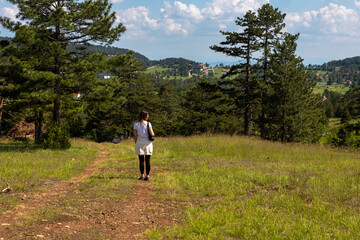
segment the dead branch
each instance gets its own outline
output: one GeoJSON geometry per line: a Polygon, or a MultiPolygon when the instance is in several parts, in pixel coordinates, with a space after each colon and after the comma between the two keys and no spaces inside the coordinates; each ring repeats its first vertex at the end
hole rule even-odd
{"type": "Polygon", "coordinates": [[[7,181],[5,181],[5,182],[7,186],[6,188],[1,191],[1,193],[7,193],[11,191],[12,190],[7,181]]]}

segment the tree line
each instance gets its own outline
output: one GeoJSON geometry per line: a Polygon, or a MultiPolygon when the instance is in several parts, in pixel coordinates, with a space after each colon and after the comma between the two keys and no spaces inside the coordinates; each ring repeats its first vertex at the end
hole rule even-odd
{"type": "MultiPolygon", "coordinates": [[[[116,136],[130,137],[133,125],[140,110],[145,109],[150,112],[150,119],[158,136],[187,135],[210,133],[257,135],[265,139],[287,142],[315,142],[319,140],[327,123],[321,100],[311,92],[315,84],[308,76],[301,58],[295,55],[298,36],[283,32],[285,15],[269,4],[265,4],[256,12],[249,11],[243,17],[236,20],[236,24],[242,28],[241,32],[220,32],[226,37],[222,43],[209,48],[228,55],[238,57],[241,64],[232,66],[228,74],[221,79],[194,78],[192,83],[179,88],[176,81],[157,82],[145,73],[145,66],[130,52],[111,57],[103,54],[84,51],[83,46],[97,42],[109,45],[120,38],[126,29],[121,23],[116,24],[115,13],[111,11],[111,4],[106,0],[88,0],[80,2],[73,0],[44,1],[8,0],[19,7],[19,21],[15,22],[5,17],[0,18],[1,24],[15,33],[14,40],[1,42],[0,95],[6,104],[1,105],[3,129],[8,130],[22,118],[35,123],[37,143],[61,142],[63,138],[70,136],[87,138],[99,141],[110,141],[116,136]],[[111,79],[98,79],[98,74],[104,72],[111,73],[111,79]],[[80,93],[80,97],[74,97],[74,93],[80,93]]],[[[170,64],[187,65],[186,61],[174,62],[170,64]]]]}
{"type": "Polygon", "coordinates": [[[360,56],[356,57],[348,58],[342,60],[332,61],[325,63],[321,65],[314,65],[308,64],[307,69],[313,78],[318,81],[325,81],[329,85],[335,83],[344,84],[351,88],[355,88],[360,85],[360,56]],[[319,71],[326,72],[319,75],[319,71]]]}

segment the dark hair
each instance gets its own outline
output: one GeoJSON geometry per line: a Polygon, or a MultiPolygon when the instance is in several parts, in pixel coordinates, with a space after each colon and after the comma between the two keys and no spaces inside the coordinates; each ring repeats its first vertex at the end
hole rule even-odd
{"type": "Polygon", "coordinates": [[[143,110],[142,110],[139,115],[139,122],[140,122],[144,121],[149,114],[147,111],[143,110]]]}

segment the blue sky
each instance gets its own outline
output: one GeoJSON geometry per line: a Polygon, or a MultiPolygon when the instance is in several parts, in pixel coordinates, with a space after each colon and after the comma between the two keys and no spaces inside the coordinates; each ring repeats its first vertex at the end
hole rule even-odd
{"type": "MultiPolygon", "coordinates": [[[[168,57],[182,57],[201,62],[234,62],[238,60],[210,50],[208,46],[217,44],[224,39],[218,30],[235,31],[239,30],[234,23],[236,17],[241,17],[249,10],[255,10],[265,3],[269,3],[283,12],[287,14],[286,21],[286,30],[291,33],[300,33],[297,54],[303,58],[305,63],[320,64],[330,60],[335,60],[360,55],[360,0],[195,0],[109,0],[113,5],[113,9],[116,13],[119,21],[127,27],[127,31],[119,42],[114,43],[114,46],[131,49],[145,55],[151,59],[162,59],[168,57]]],[[[17,11],[16,7],[4,0],[0,0],[0,14],[13,18],[17,11]]],[[[12,36],[12,34],[0,27],[1,36],[12,36]]]]}

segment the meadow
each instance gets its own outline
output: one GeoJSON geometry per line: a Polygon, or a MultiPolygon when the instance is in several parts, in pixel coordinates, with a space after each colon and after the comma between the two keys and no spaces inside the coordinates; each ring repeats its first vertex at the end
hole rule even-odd
{"type": "MultiPolygon", "coordinates": [[[[176,77],[174,74],[169,75],[169,78],[166,77],[168,76],[162,73],[163,72],[167,72],[165,71],[169,70],[172,72],[175,70],[172,68],[166,68],[159,66],[152,66],[154,67],[150,67],[144,72],[151,75],[155,75],[156,72],[161,74],[158,75],[164,75],[164,79],[170,80],[179,79],[188,79],[192,77],[186,76],[187,77],[177,75],[176,77]]],[[[213,67],[214,70],[213,75],[215,77],[220,79],[222,76],[222,70],[225,68],[217,67],[213,67]]]]}
{"type": "MultiPolygon", "coordinates": [[[[219,135],[221,136],[205,136],[157,138],[154,143],[154,151],[150,184],[156,200],[176,202],[180,210],[177,222],[166,227],[148,229],[140,239],[156,239],[360,239],[360,233],[360,161],[360,150],[331,148],[324,145],[304,144],[283,144],[244,137],[219,135]]],[[[94,159],[95,153],[104,145],[109,151],[109,156],[100,167],[100,170],[82,181],[80,196],[72,197],[70,202],[73,207],[82,205],[76,201],[95,201],[100,195],[107,198],[126,198],[137,185],[137,163],[132,151],[133,141],[125,141],[116,145],[107,143],[98,144],[74,140],[72,148],[64,152],[50,151],[2,142],[0,156],[0,177],[14,183],[14,190],[29,191],[46,179],[67,179],[76,174],[94,159]],[[48,164],[49,159],[53,160],[52,164],[48,164]]],[[[7,195],[3,194],[0,198],[0,204],[5,207],[4,199],[7,195]]],[[[85,211],[73,209],[74,212],[85,211]]]]}
{"type": "MultiPolygon", "coordinates": [[[[36,191],[37,187],[44,185],[47,181],[57,181],[69,179],[77,175],[89,164],[94,160],[99,149],[94,143],[80,140],[75,140],[73,144],[72,148],[66,151],[58,150],[45,150],[35,144],[19,142],[0,141],[0,186],[1,190],[6,187],[6,181],[14,191],[24,193],[31,191],[36,191]]],[[[0,196],[0,210],[8,210],[15,206],[21,202],[17,194],[5,195],[0,196]]]]}
{"type": "Polygon", "coordinates": [[[159,139],[155,146],[156,154],[154,160],[167,171],[157,175],[154,182],[160,197],[176,199],[186,206],[182,216],[182,224],[171,226],[165,229],[148,231],[147,236],[151,239],[305,239],[360,239],[360,204],[359,200],[360,186],[360,151],[349,149],[335,149],[320,145],[296,144],[282,144],[241,137],[220,136],[212,137],[202,137],[159,139]]]}
{"type": "Polygon", "coordinates": [[[315,95],[316,94],[323,94],[324,90],[327,89],[330,91],[337,92],[343,94],[345,94],[350,88],[344,85],[345,84],[334,83],[331,85],[327,85],[326,82],[317,82],[315,87],[313,91],[315,95]]]}

